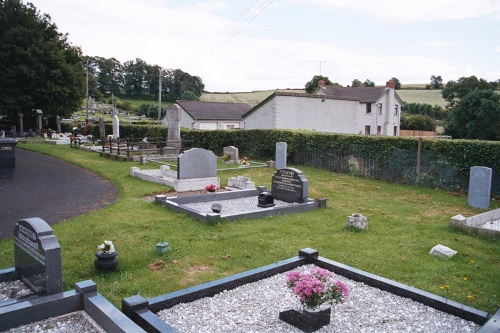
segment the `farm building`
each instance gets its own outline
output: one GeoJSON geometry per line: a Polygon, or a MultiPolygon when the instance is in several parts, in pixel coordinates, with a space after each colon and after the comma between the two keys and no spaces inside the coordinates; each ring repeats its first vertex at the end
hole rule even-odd
{"type": "MultiPolygon", "coordinates": [[[[184,128],[194,129],[213,130],[238,129],[244,127],[242,115],[251,109],[251,105],[244,103],[205,102],[181,100],[176,101],[176,103],[181,109],[180,126],[184,128]]],[[[164,125],[168,124],[166,117],[162,120],[164,125]]],[[[176,106],[172,105],[168,108],[176,106]]]]}

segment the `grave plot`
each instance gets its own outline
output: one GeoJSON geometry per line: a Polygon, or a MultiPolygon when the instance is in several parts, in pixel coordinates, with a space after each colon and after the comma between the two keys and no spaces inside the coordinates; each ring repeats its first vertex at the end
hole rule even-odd
{"type": "Polygon", "coordinates": [[[294,168],[284,168],[276,171],[272,178],[272,187],[270,193],[263,185],[254,190],[231,191],[219,193],[211,193],[202,195],[175,197],[169,197],[162,195],[155,196],[155,202],[176,212],[185,213],[199,221],[211,223],[216,223],[222,219],[233,220],[241,218],[256,218],[302,212],[326,207],[327,199],[320,199],[316,201],[308,198],[308,182],[302,171],[294,168]],[[215,210],[211,209],[214,204],[220,205],[220,209],[215,210]]]}
{"type": "Polygon", "coordinates": [[[495,236],[500,236],[500,208],[493,210],[475,215],[467,218],[459,214],[452,217],[450,222],[452,226],[458,227],[464,229],[468,231],[474,231],[484,235],[495,236]]]}

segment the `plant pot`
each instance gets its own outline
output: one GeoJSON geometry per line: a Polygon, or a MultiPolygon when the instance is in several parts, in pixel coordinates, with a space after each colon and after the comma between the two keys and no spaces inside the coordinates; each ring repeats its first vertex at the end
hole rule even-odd
{"type": "Polygon", "coordinates": [[[109,254],[98,251],[95,255],[97,257],[94,261],[94,263],[95,267],[99,270],[105,271],[109,271],[114,270],[117,266],[119,262],[118,257],[118,253],[116,252],[109,254]]]}
{"type": "Polygon", "coordinates": [[[279,313],[279,319],[289,324],[298,328],[304,332],[311,333],[330,323],[331,309],[330,305],[323,305],[313,309],[309,308],[303,307],[301,311],[293,309],[285,311],[279,313]]]}

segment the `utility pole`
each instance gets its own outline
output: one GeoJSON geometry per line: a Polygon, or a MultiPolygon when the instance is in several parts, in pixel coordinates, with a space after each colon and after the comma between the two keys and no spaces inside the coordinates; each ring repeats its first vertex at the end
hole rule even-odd
{"type": "Polygon", "coordinates": [[[162,86],[162,70],[160,67],[159,72],[159,86],[158,103],[158,123],[160,122],[161,118],[161,104],[162,86]]]}
{"type": "Polygon", "coordinates": [[[88,72],[89,68],[88,59],[86,62],[86,123],[87,125],[89,120],[88,117],[89,100],[89,96],[88,79],[88,72]]]}

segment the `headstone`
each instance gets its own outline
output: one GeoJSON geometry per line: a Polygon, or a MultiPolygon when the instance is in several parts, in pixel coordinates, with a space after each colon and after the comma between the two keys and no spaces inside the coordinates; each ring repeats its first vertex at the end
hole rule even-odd
{"type": "Polygon", "coordinates": [[[166,146],[163,150],[163,154],[176,154],[180,153],[182,146],[182,140],[180,134],[180,130],[181,110],[180,106],[176,104],[172,104],[167,108],[166,115],[168,122],[168,132],[166,146]]]}
{"type": "Polygon", "coordinates": [[[35,292],[41,295],[50,295],[62,292],[62,274],[61,251],[60,245],[51,228],[44,220],[35,217],[19,220],[14,229],[14,244],[15,268],[21,280],[27,284],[35,292]]]}
{"type": "Polygon", "coordinates": [[[287,143],[283,142],[277,142],[276,145],[276,159],[275,163],[276,169],[279,169],[286,168],[287,164],[287,143]]]}
{"type": "Polygon", "coordinates": [[[239,149],[233,146],[228,146],[223,148],[223,155],[226,156],[230,156],[229,162],[232,163],[239,163],[239,149]]]}
{"type": "Polygon", "coordinates": [[[193,148],[185,152],[178,157],[178,179],[202,178],[213,177],[217,177],[217,157],[212,151],[199,148],[193,148]]]}
{"type": "Polygon", "coordinates": [[[367,230],[368,226],[367,217],[362,215],[358,213],[354,213],[347,217],[346,222],[346,226],[349,227],[354,227],[359,229],[363,229],[367,230]]]}
{"type": "Polygon", "coordinates": [[[19,119],[19,125],[20,133],[24,132],[23,125],[23,115],[24,117],[23,113],[18,113],[19,119]]]}
{"type": "Polygon", "coordinates": [[[57,115],[56,118],[56,133],[59,134],[61,133],[61,120],[59,115],[57,115]]]}
{"type": "Polygon", "coordinates": [[[444,258],[449,258],[456,254],[458,252],[450,248],[439,244],[435,246],[430,250],[429,254],[444,258]]]}
{"type": "Polygon", "coordinates": [[[290,203],[296,202],[299,203],[305,203],[308,199],[308,181],[302,171],[294,168],[281,168],[276,170],[276,172],[272,178],[271,192],[273,195],[275,200],[278,200],[290,203]]]}
{"type": "Polygon", "coordinates": [[[38,109],[34,109],[33,111],[35,112],[36,116],[36,127],[35,131],[39,133],[42,129],[42,117],[43,113],[42,110],[38,109]]]}
{"type": "Polygon", "coordinates": [[[255,189],[255,183],[251,181],[249,177],[242,176],[238,176],[236,177],[232,177],[228,178],[228,187],[232,189],[255,189]]]}
{"type": "Polygon", "coordinates": [[[104,141],[106,140],[105,126],[103,117],[99,117],[99,131],[100,139],[104,141]]]}
{"type": "Polygon", "coordinates": [[[468,193],[468,205],[473,207],[487,209],[489,208],[490,200],[491,185],[492,173],[492,169],[487,167],[475,166],[470,168],[469,190],[468,193]]]}
{"type": "Polygon", "coordinates": [[[120,137],[119,128],[119,120],[117,115],[114,115],[113,118],[113,139],[118,139],[120,137]]]}

